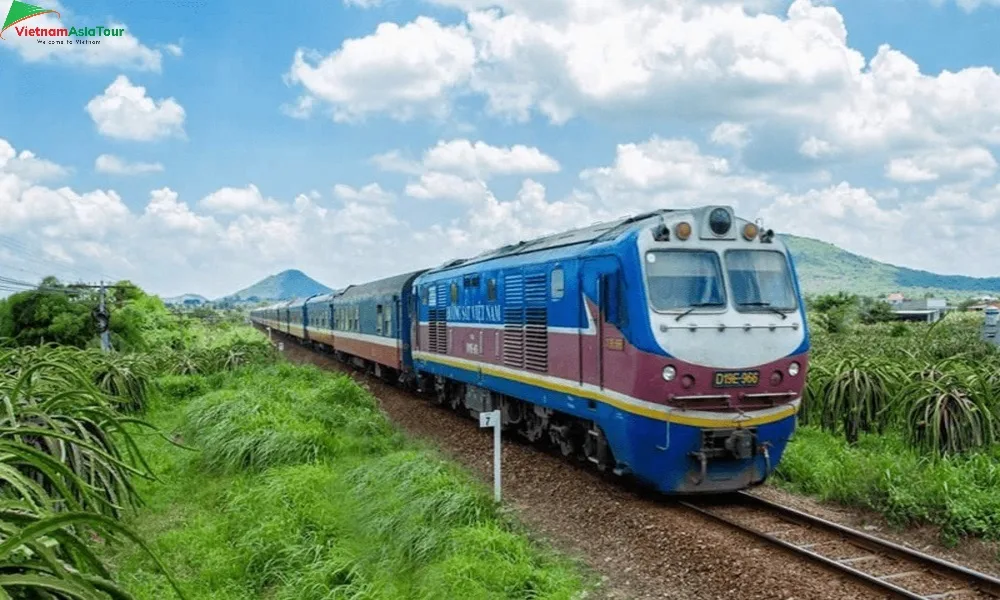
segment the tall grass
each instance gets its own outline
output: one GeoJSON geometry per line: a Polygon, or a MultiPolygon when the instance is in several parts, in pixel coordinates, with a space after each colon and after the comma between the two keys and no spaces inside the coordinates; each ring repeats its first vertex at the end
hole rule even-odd
{"type": "MultiPolygon", "coordinates": [[[[130,598],[129,594],[116,584],[104,562],[95,555],[87,538],[100,533],[111,538],[129,538],[148,553],[146,545],[129,529],[117,522],[124,510],[138,503],[132,477],[152,478],[126,423],[144,425],[140,420],[125,417],[116,411],[109,397],[94,383],[85,351],[49,346],[0,350],[0,487],[4,491],[0,500],[0,598],[130,598]]],[[[180,594],[172,578],[166,573],[167,581],[180,594]]],[[[160,565],[155,555],[150,555],[155,564],[160,565]]]]}
{"type": "Polygon", "coordinates": [[[905,442],[900,434],[862,435],[857,444],[849,444],[841,437],[809,426],[799,428],[782,459],[776,478],[784,488],[817,496],[821,499],[872,509],[885,515],[890,522],[898,525],[929,524],[939,526],[946,542],[952,543],[965,535],[997,540],[1000,536],[1000,447],[964,456],[950,456],[934,460],[905,442]]]}
{"type": "Polygon", "coordinates": [[[853,443],[864,432],[882,432],[888,428],[899,433],[916,449],[938,456],[988,449],[1000,436],[1000,350],[979,338],[982,316],[951,315],[933,325],[896,323],[854,327],[849,333],[835,334],[819,331],[815,335],[803,411],[803,421],[843,435],[853,443]]]}
{"type": "Polygon", "coordinates": [[[224,389],[204,395],[192,402],[187,409],[186,438],[199,442],[207,468],[220,472],[259,471],[269,467],[330,459],[340,456],[378,453],[400,447],[402,440],[379,411],[373,399],[347,377],[330,377],[315,369],[304,369],[286,364],[233,376],[224,389]]]}
{"type": "MultiPolygon", "coordinates": [[[[150,418],[160,425],[173,428],[200,452],[190,456],[166,446],[149,444],[154,461],[165,471],[166,486],[150,486],[150,509],[141,514],[136,524],[180,575],[194,598],[301,600],[343,598],[394,599],[480,598],[567,599],[579,597],[587,582],[576,565],[530,540],[525,531],[501,513],[482,484],[447,461],[403,438],[378,409],[373,397],[346,376],[335,376],[312,367],[283,365],[253,367],[220,376],[217,386],[187,385],[174,375],[158,387],[178,392],[160,401],[150,418]]],[[[158,598],[166,586],[147,559],[127,549],[113,556],[123,580],[141,598],[158,598]]]]}
{"type": "Polygon", "coordinates": [[[1000,540],[1000,351],[980,339],[982,315],[957,314],[933,324],[891,323],[855,327],[845,333],[816,330],[799,426],[780,463],[776,479],[781,485],[828,499],[872,508],[900,524],[929,523],[939,526],[947,541],[970,535],[1000,540]]]}

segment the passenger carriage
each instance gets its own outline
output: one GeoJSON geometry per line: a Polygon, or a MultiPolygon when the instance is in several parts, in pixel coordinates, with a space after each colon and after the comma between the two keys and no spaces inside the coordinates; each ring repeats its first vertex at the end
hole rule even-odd
{"type": "Polygon", "coordinates": [[[333,299],[333,334],[335,339],[334,350],[338,356],[360,367],[369,368],[378,376],[392,380],[407,372],[411,363],[410,350],[410,314],[406,309],[410,304],[410,292],[413,280],[422,270],[349,287],[333,299]]]}
{"type": "Polygon", "coordinates": [[[335,344],[333,310],[333,301],[343,290],[326,294],[312,296],[306,300],[304,308],[306,327],[306,339],[316,345],[333,349],[335,344]]]}

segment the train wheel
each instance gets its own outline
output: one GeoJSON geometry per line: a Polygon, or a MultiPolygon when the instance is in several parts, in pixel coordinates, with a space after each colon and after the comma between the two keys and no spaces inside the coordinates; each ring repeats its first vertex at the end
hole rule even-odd
{"type": "Polygon", "coordinates": [[[548,426],[551,410],[535,405],[526,404],[525,407],[523,423],[520,429],[521,434],[532,443],[535,443],[542,439],[548,426]]]}
{"type": "Polygon", "coordinates": [[[569,457],[575,454],[577,448],[572,423],[553,424],[548,427],[550,439],[559,450],[564,457],[569,457]]]}

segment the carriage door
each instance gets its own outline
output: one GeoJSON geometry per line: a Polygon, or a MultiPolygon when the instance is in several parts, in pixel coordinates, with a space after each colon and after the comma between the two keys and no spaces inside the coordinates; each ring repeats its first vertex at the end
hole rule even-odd
{"type": "Polygon", "coordinates": [[[618,260],[612,257],[598,257],[586,261],[579,273],[579,284],[582,291],[581,323],[586,326],[579,340],[581,363],[580,382],[604,388],[605,378],[610,372],[605,365],[607,352],[622,350],[617,345],[624,343],[606,323],[618,321],[620,308],[619,303],[620,270],[618,260]]]}

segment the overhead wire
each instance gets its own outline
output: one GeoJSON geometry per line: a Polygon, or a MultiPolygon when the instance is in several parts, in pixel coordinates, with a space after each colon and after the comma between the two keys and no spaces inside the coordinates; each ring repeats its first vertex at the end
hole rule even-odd
{"type": "Polygon", "coordinates": [[[42,268],[50,274],[63,279],[76,279],[82,281],[88,279],[98,279],[112,281],[118,280],[104,272],[81,266],[60,265],[50,259],[44,257],[22,242],[7,235],[0,235],[0,249],[4,249],[22,262],[33,263],[36,268],[42,268]],[[87,273],[90,277],[84,277],[87,273]]]}

